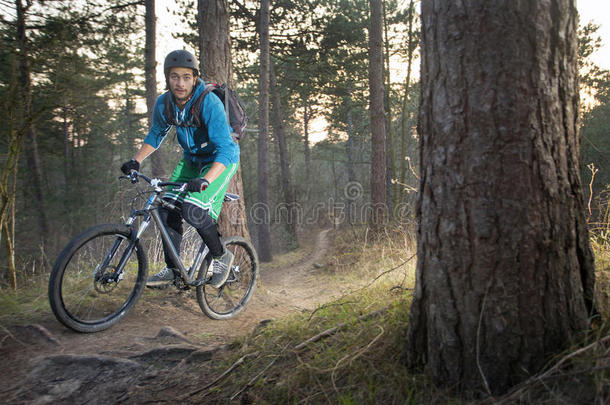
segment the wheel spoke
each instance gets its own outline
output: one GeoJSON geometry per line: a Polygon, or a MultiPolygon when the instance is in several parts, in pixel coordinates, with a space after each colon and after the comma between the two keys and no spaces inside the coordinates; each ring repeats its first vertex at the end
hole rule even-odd
{"type": "Polygon", "coordinates": [[[78,331],[89,332],[105,329],[123,317],[139,297],[144,286],[144,273],[142,265],[145,259],[138,244],[128,257],[124,254],[130,245],[129,240],[130,231],[125,226],[103,225],[91,229],[78,237],[68,246],[74,246],[67,250],[63,251],[53,269],[49,286],[49,294],[53,311],[58,319],[67,326],[78,331]],[[126,261],[121,282],[107,282],[114,276],[120,261],[125,256],[126,261]]]}
{"type": "MultiPolygon", "coordinates": [[[[245,305],[251,297],[256,285],[256,280],[258,272],[258,265],[253,247],[242,238],[233,237],[228,239],[226,243],[227,247],[234,255],[234,260],[232,270],[227,282],[220,290],[214,289],[208,283],[202,286],[197,288],[197,298],[201,308],[210,317],[216,319],[226,319],[231,317],[238,313],[245,305]]],[[[202,272],[198,277],[202,280],[202,272]]]]}

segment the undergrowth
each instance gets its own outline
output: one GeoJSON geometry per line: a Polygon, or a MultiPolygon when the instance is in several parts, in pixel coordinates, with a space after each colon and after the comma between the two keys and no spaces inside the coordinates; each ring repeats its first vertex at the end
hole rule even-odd
{"type": "MultiPolygon", "coordinates": [[[[207,384],[187,385],[180,388],[180,400],[191,403],[320,404],[448,404],[475,403],[433,386],[426,376],[409,371],[402,356],[414,278],[414,243],[403,231],[394,230],[385,235],[374,237],[363,232],[341,232],[334,239],[333,252],[337,253],[324,271],[338,280],[350,280],[360,285],[348,291],[343,296],[312,311],[299,313],[281,320],[261,325],[252,333],[235,342],[211,370],[207,365],[205,374],[219,376],[217,380],[207,384]]],[[[504,396],[484,399],[478,403],[509,404],[517,403],[530,404],[580,403],[603,404],[610,399],[610,328],[607,323],[601,325],[583,342],[560,354],[543,370],[504,396]]],[[[596,250],[599,294],[608,293],[609,282],[606,263],[608,252],[606,248],[601,251],[596,250]]]]}

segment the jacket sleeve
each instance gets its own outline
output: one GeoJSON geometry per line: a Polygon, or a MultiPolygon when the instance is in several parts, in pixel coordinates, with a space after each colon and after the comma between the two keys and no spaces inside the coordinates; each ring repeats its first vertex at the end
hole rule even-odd
{"type": "Polygon", "coordinates": [[[207,128],[209,140],[216,148],[216,152],[214,160],[227,166],[232,163],[237,163],[239,160],[239,147],[230,134],[229,128],[226,119],[224,106],[218,96],[211,92],[205,96],[201,113],[201,117],[207,128]]]}
{"type": "Polygon", "coordinates": [[[164,98],[168,95],[165,93],[158,97],[155,103],[153,114],[152,124],[148,133],[143,142],[150,145],[157,149],[158,149],[171,127],[167,122],[163,114],[164,106],[164,98]]]}

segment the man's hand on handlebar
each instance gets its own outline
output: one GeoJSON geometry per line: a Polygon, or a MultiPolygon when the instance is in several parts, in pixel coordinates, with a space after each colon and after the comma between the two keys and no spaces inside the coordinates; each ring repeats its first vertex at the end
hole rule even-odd
{"type": "Polygon", "coordinates": [[[201,178],[194,178],[196,179],[192,179],[187,182],[187,190],[190,192],[200,192],[206,189],[209,185],[210,184],[208,180],[201,178]]]}
{"type": "Polygon", "coordinates": [[[122,164],[121,169],[121,170],[125,175],[129,175],[132,170],[139,171],[140,167],[140,163],[136,160],[132,159],[122,164]]]}

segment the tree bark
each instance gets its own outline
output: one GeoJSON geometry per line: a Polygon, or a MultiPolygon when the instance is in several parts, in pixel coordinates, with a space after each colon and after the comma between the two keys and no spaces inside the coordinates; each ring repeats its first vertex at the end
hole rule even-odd
{"type": "MultiPolygon", "coordinates": [[[[147,112],[147,117],[148,127],[152,126],[152,119],[154,110],[154,106],[157,98],[156,65],[156,25],[155,0],[145,0],[145,85],[147,112]]],[[[158,152],[151,155],[152,173],[154,177],[160,177],[166,174],[163,154],[158,152]]]]}
{"type": "MultiPolygon", "coordinates": [[[[400,155],[401,159],[400,166],[399,190],[403,190],[406,182],[407,164],[407,147],[411,138],[409,120],[410,122],[410,112],[408,107],[411,75],[414,52],[415,48],[413,30],[413,24],[415,11],[414,4],[414,0],[411,0],[409,4],[408,13],[408,19],[407,28],[408,32],[407,45],[407,74],[405,79],[403,100],[402,101],[401,128],[401,150],[400,155]]],[[[398,201],[402,201],[402,197],[400,194],[398,201]]],[[[398,193],[403,195],[403,192],[398,193]]]]}
{"type": "Polygon", "coordinates": [[[28,41],[26,31],[26,14],[31,4],[23,5],[22,0],[16,1],[17,15],[17,41],[19,49],[18,55],[19,61],[19,69],[21,100],[23,104],[23,120],[22,125],[26,128],[25,137],[26,165],[29,170],[30,184],[29,188],[33,194],[32,199],[36,202],[40,241],[45,246],[48,244],[49,228],[46,210],[46,200],[43,188],[44,183],[40,159],[37,142],[37,133],[32,118],[32,104],[31,83],[28,41]]]}
{"type": "MultiPolygon", "coordinates": [[[[348,138],[346,144],[347,168],[348,184],[352,184],[356,181],[355,166],[354,135],[353,131],[352,106],[352,95],[351,84],[349,84],[347,90],[347,136],[348,138]]],[[[355,221],[355,197],[358,197],[350,193],[346,192],[346,196],[348,205],[348,222],[353,225],[355,221]]]]}
{"type": "Polygon", "coordinates": [[[396,163],[395,138],[392,124],[393,120],[392,110],[390,101],[391,93],[390,48],[390,44],[388,34],[388,24],[387,17],[386,0],[382,0],[382,11],[383,31],[384,39],[383,44],[384,52],[383,56],[384,64],[383,76],[385,81],[384,96],[384,107],[386,122],[386,149],[386,201],[390,215],[392,215],[393,208],[399,203],[394,200],[398,197],[397,189],[394,185],[393,180],[397,179],[396,172],[396,163]]]}
{"type": "Polygon", "coordinates": [[[295,201],[293,195],[289,159],[284,128],[281,101],[280,95],[277,86],[277,81],[274,63],[270,61],[270,89],[272,97],[274,124],[274,135],[277,140],[279,149],[281,174],[281,180],[285,204],[287,209],[287,227],[294,242],[298,244],[297,233],[297,222],[295,201]]]}
{"type": "MultiPolygon", "coordinates": [[[[226,83],[232,87],[232,66],[228,6],[226,0],[198,0],[199,38],[200,75],[207,80],[219,83],[226,83]]],[[[238,194],[242,198],[231,204],[227,204],[223,207],[218,221],[220,233],[225,236],[236,235],[250,239],[247,221],[245,199],[240,165],[238,170],[231,180],[228,187],[227,192],[238,194]]]]}
{"type": "Polygon", "coordinates": [[[381,0],[370,0],[369,59],[370,116],[371,120],[372,143],[371,178],[371,192],[372,214],[370,220],[371,228],[378,228],[385,223],[387,217],[386,194],[386,137],[384,107],[384,91],[383,72],[382,5],[381,0]]]}
{"type": "Polygon", "coordinates": [[[271,210],[269,206],[268,191],[268,137],[269,115],[269,65],[270,61],[269,54],[269,0],[261,0],[261,4],[260,13],[261,17],[260,32],[260,67],[259,88],[258,159],[258,187],[257,192],[258,198],[258,202],[264,209],[264,218],[259,218],[259,222],[257,226],[258,244],[258,251],[260,260],[264,262],[268,262],[272,260],[271,247],[271,240],[269,223],[271,210]]]}
{"type": "Polygon", "coordinates": [[[309,122],[311,118],[311,109],[308,104],[308,100],[305,96],[303,99],[303,106],[304,110],[303,115],[304,139],[304,158],[305,162],[306,178],[310,180],[311,170],[311,156],[309,136],[309,122]]]}
{"type": "Polygon", "coordinates": [[[445,2],[430,0],[422,2],[422,81],[419,135],[422,173],[418,203],[418,257],[416,284],[406,343],[408,365],[425,369],[436,383],[468,392],[501,393],[540,370],[555,355],[574,343],[588,327],[588,317],[593,309],[594,270],[586,223],[578,162],[577,12],[573,0],[554,0],[546,2],[445,2]]]}
{"type": "Polygon", "coordinates": [[[199,52],[201,76],[208,80],[218,83],[226,83],[232,87],[232,67],[229,19],[229,13],[227,0],[198,0],[199,32],[199,52]]]}

